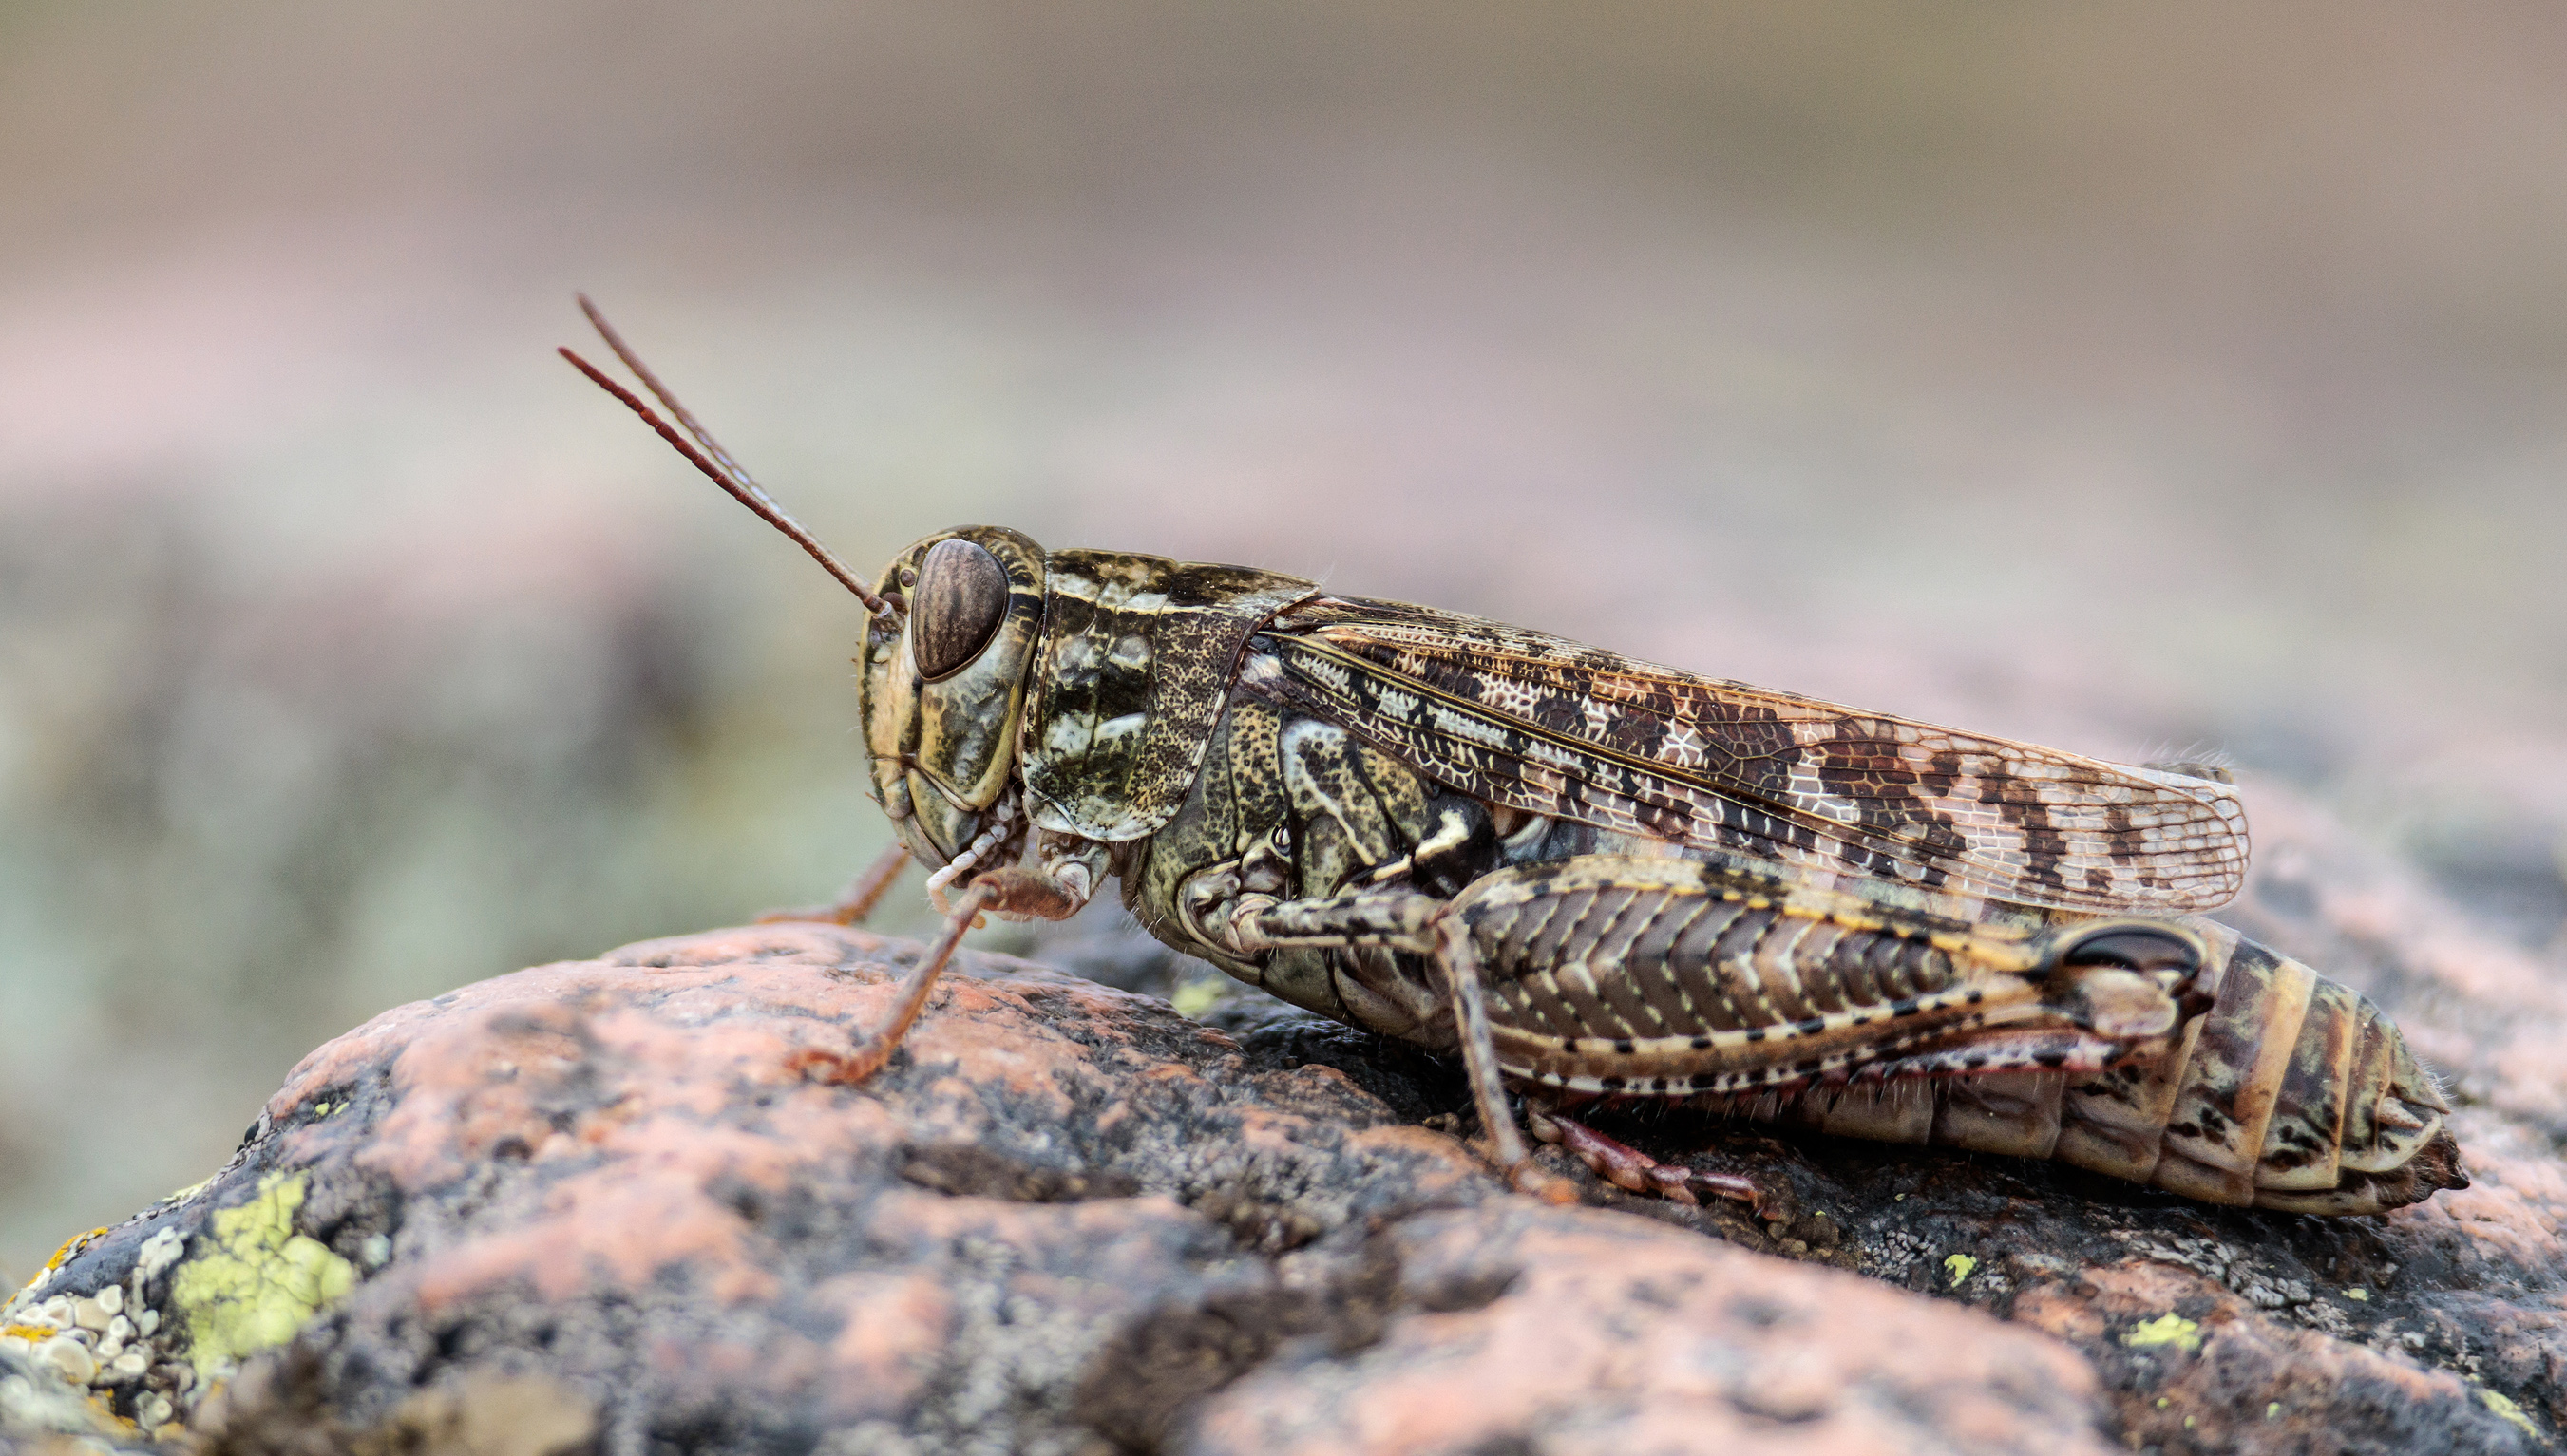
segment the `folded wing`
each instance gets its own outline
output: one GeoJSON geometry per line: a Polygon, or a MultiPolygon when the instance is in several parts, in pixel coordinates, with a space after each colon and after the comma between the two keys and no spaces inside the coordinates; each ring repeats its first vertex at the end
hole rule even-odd
{"type": "Polygon", "coordinates": [[[2173,773],[2119,766],[2029,744],[1990,738],[1642,663],[1572,641],[1403,604],[1324,598],[1289,609],[1253,642],[1276,689],[1362,736],[1427,776],[1505,807],[1688,845],[1732,849],[1823,873],[1854,875],[2014,903],[2103,913],[2174,913],[2211,909],[2236,894],[2249,855],[2243,809],[2226,785],[2173,773]]]}

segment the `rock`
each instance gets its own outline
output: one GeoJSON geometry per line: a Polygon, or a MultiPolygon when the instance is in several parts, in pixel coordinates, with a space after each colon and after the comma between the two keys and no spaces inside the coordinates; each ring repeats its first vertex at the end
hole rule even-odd
{"type": "Polygon", "coordinates": [[[53,1365],[20,1349],[0,1347],[0,1452],[8,1456],[103,1456],[150,1450],[123,1423],[85,1398],[80,1388],[66,1381],[53,1365]]]}
{"type": "Polygon", "coordinates": [[[36,1346],[35,1352],[39,1360],[50,1366],[59,1377],[76,1386],[88,1384],[99,1370],[98,1362],[89,1348],[69,1335],[58,1335],[36,1346]]]}
{"type": "MultiPolygon", "coordinates": [[[[121,1287],[126,1311],[159,1314],[144,1380],[93,1391],[122,1415],[168,1407],[210,1451],[1116,1451],[1803,1449],[2103,1452],[2096,1381],[2081,1359],[2049,1335],[1827,1268],[1793,1265],[1626,1212],[1550,1208],[1504,1192],[1461,1142],[1415,1125],[1333,1067],[1262,1057],[1159,1003],[1001,957],[966,955],[893,1065],[859,1090],[807,1085],[782,1071],[795,1049],[836,1046],[880,1015],[909,944],[822,926],[771,926],[648,944],[593,962],[534,968],[389,1013],[306,1058],[214,1180],[83,1245],[19,1305],[121,1287]]],[[[1449,1075],[1418,1058],[1417,1105],[1459,1103],[1449,1075]]]]}
{"type": "Polygon", "coordinates": [[[1474,1131],[1457,1073],[1434,1059],[1249,995],[1216,1002],[1182,968],[1146,967],[1205,1018],[1019,960],[966,953],[891,1066],[862,1089],[814,1087],[782,1071],[797,1049],[838,1047],[878,1019],[916,945],[818,925],[713,932],[517,973],[389,1013],[307,1057],[214,1180],[86,1241],[7,1309],[0,1352],[33,1371],[32,1350],[116,1302],[142,1373],[91,1372],[90,1397],[121,1416],[169,1419],[209,1451],[1424,1452],[1839,1451],[2511,1452],[2548,1449],[2567,1415],[2560,1215],[2567,1200],[2567,1002],[2539,961],[2291,800],[2258,794],[2260,868],[2235,921],[2380,999],[2450,1086],[2474,1186],[2381,1218],[2317,1219],[2214,1208],[2052,1165],[1792,1135],[1677,1113],[1627,1114],[1605,1126],[1660,1156],[1753,1176],[1776,1194],[1770,1220],[1626,1195],[1546,1150],[1589,1206],[1557,1210],[1504,1192],[1458,1136],[1474,1131]]]}
{"type": "MultiPolygon", "coordinates": [[[[2553,970],[2285,791],[2259,786],[2255,794],[2258,867],[2245,896],[2219,916],[2370,994],[2395,1016],[2422,1057],[2445,1074],[2473,1186],[2377,1218],[2320,1219],[2212,1208],[2054,1165],[1781,1137],[1664,1116],[1617,1126],[1650,1147],[1708,1145],[1702,1166],[1787,1178],[1801,1209],[1824,1209],[1838,1230],[1835,1259],[1878,1278],[1975,1306],[2067,1338],[2093,1362],[2113,1410],[2109,1427],[2126,1447],[2172,1452],[2509,1452],[2553,1449],[2567,1417],[2567,1318],[2557,1303],[2567,1270],[2558,1228],[2567,1212],[2567,1173],[2556,1154],[2567,1127],[2567,1002],[2553,970]]],[[[1597,1190],[1597,1202],[1682,1219],[1615,1190],[1597,1190]]]]}
{"type": "Polygon", "coordinates": [[[1372,1345],[1349,1352],[1271,1360],[1205,1401],[1191,1424],[1189,1449],[1226,1452],[1512,1451],[1575,1452],[1829,1450],[2097,1451],[2093,1377],[2064,1349],[1994,1325],[1945,1325],[1952,1308],[1697,1238],[1669,1241],[1647,1225],[1586,1210],[1561,1212],[1510,1199],[1470,1214],[1444,1213],[1403,1221],[1392,1236],[1406,1304],[1418,1313],[1389,1323],[1372,1345]]]}

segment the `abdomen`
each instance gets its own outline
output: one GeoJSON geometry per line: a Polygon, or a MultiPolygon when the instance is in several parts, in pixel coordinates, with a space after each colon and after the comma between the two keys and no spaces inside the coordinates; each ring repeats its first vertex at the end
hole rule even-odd
{"type": "Polygon", "coordinates": [[[1809,1089],[1783,1102],[1736,1109],[1839,1134],[2058,1160],[2212,1203],[2312,1214],[2373,1213],[2410,1204],[2468,1182],[2435,1082],[2415,1060],[2396,1026],[2366,997],[2223,927],[2195,922],[2214,952],[2203,974],[2215,1000],[2166,1055],[2084,1077],[2014,1074],[1901,1087],[1809,1089]]]}
{"type": "Polygon", "coordinates": [[[2210,1202],[2314,1213],[2376,1212],[2466,1184],[2438,1092],[2384,1014],[2361,995],[2211,922],[1989,915],[1974,905],[1946,914],[1912,891],[1811,890],[1747,861],[1711,864],[1598,856],[1497,872],[1454,901],[1479,951],[1501,1063],[1513,1077],[1572,1093],[1665,1097],[1854,1136],[2061,1160],[2210,1202]]]}

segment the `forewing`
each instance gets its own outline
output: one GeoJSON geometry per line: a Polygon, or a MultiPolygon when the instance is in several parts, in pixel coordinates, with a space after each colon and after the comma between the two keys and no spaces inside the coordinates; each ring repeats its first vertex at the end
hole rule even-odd
{"type": "Polygon", "coordinates": [[[1622,832],[1743,852],[1817,871],[1906,882],[1940,892],[2082,911],[2170,913],[2210,909],[2235,895],[2249,854],[2242,807],[2225,785],[1933,726],[1647,664],[1554,636],[1401,604],[1327,598],[1295,607],[1257,643],[1276,663],[1277,687],[1433,778],[1499,805],[1622,832]]]}

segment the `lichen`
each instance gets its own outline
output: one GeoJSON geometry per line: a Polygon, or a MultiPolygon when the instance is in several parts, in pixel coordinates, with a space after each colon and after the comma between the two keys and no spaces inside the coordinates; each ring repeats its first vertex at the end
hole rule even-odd
{"type": "Polygon", "coordinates": [[[2173,1345],[2188,1353],[2197,1352],[2202,1342],[2197,1323],[2169,1313],[2140,1324],[2124,1336],[2124,1344],[2135,1348],[2173,1345]]]}
{"type": "Polygon", "coordinates": [[[247,1203],[212,1213],[205,1235],[206,1251],[181,1266],[170,1285],[170,1307],[188,1328],[190,1358],[200,1379],[214,1376],[247,1355],[289,1340],[315,1314],[345,1296],[354,1284],[353,1266],[313,1238],[294,1232],[294,1219],[306,1196],[306,1176],[270,1173],[247,1203]]]}
{"type": "Polygon", "coordinates": [[[99,1226],[64,1242],[29,1282],[6,1301],[0,1301],[0,1310],[14,1310],[34,1300],[64,1265],[91,1242],[109,1232],[108,1228],[99,1226]]]}
{"type": "Polygon", "coordinates": [[[1948,1288],[1956,1289],[1967,1280],[1975,1269],[1978,1261],[1974,1257],[1964,1254],[1956,1253],[1947,1256],[1942,1262],[1949,1279],[1948,1288]]]}
{"type": "Polygon", "coordinates": [[[1170,1002],[1179,1015],[1198,1020],[1225,999],[1224,989],[1217,979],[1208,977],[1183,984],[1176,988],[1170,1002]]]}
{"type": "Polygon", "coordinates": [[[2535,1439],[2540,1439],[2541,1432],[2512,1399],[2495,1391],[2481,1388],[2475,1391],[2477,1397],[2490,1411],[2514,1425],[2535,1439]]]}

